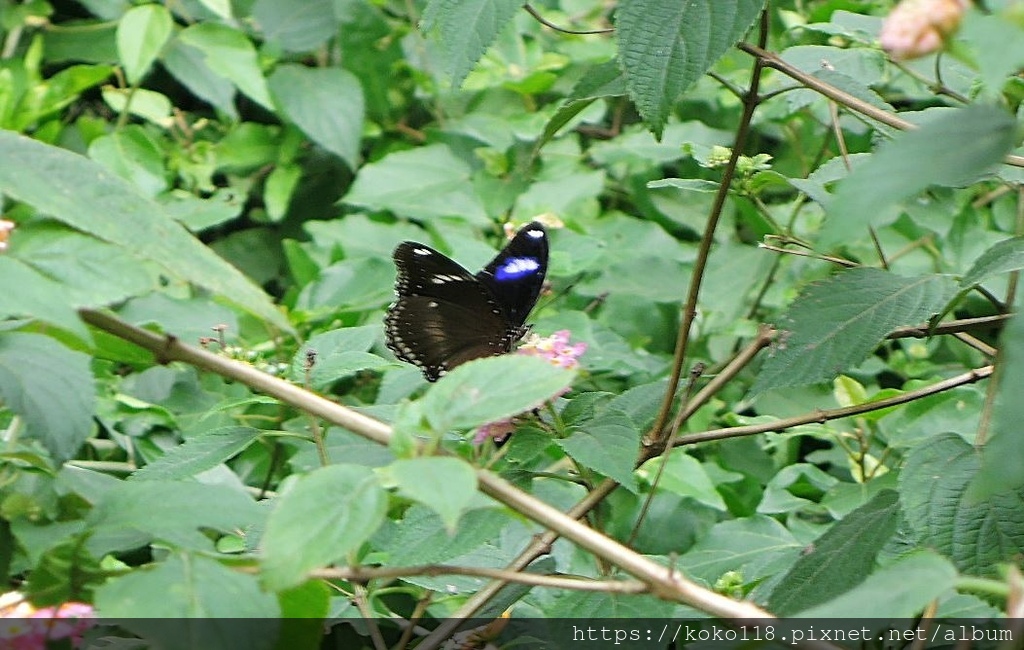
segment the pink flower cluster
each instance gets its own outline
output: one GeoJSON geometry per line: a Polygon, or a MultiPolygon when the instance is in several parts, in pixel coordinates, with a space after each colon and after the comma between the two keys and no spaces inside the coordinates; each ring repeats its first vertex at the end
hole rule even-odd
{"type": "MultiPolygon", "coordinates": [[[[541,337],[532,333],[517,350],[517,354],[539,357],[547,360],[554,365],[561,368],[572,370],[579,366],[579,358],[586,350],[587,344],[583,342],[570,344],[570,330],[560,330],[548,337],[541,337]]],[[[498,441],[503,441],[513,432],[515,427],[512,418],[486,424],[478,428],[472,443],[479,445],[489,438],[498,441]]],[[[552,397],[558,397],[569,389],[566,390],[552,397]]]]}
{"type": "Polygon", "coordinates": [[[957,30],[964,13],[970,4],[969,0],[904,0],[895,7],[884,21],[880,35],[880,41],[883,48],[895,59],[911,59],[935,52],[942,48],[945,40],[957,30]]]}
{"type": "Polygon", "coordinates": [[[0,647],[12,650],[45,650],[48,641],[68,638],[76,648],[80,643],[83,633],[94,624],[94,611],[91,605],[75,602],[65,603],[56,607],[36,608],[27,601],[23,595],[17,592],[8,592],[0,596],[0,647]]]}

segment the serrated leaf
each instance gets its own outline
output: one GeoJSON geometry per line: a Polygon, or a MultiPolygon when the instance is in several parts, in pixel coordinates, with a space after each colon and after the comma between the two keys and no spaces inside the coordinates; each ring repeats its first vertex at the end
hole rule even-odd
{"type": "Polygon", "coordinates": [[[1024,237],[1016,237],[999,242],[980,255],[969,270],[962,278],[960,283],[961,287],[966,288],[976,285],[993,276],[1004,273],[1024,269],[1024,237]]]}
{"type": "Polygon", "coordinates": [[[359,80],[351,72],[338,68],[313,68],[297,65],[283,65],[278,67],[268,80],[269,86],[275,100],[284,115],[293,122],[313,141],[341,158],[354,170],[358,167],[360,138],[362,134],[365,109],[362,90],[359,80]]]}
{"type": "Polygon", "coordinates": [[[572,434],[567,438],[555,441],[566,453],[583,466],[615,480],[631,491],[637,491],[637,483],[633,470],[638,451],[641,433],[624,413],[610,413],[573,428],[572,434]]]}
{"type": "Polygon", "coordinates": [[[148,464],[131,475],[130,479],[145,480],[166,479],[170,480],[190,477],[212,468],[242,452],[259,437],[261,431],[255,428],[234,426],[217,429],[190,438],[183,444],[173,448],[158,459],[148,464]]]}
{"type": "Polygon", "coordinates": [[[457,523],[468,505],[473,501],[476,495],[477,479],[475,471],[466,462],[456,458],[439,458],[418,458],[398,460],[382,470],[397,486],[400,494],[424,505],[438,513],[450,533],[455,531],[457,523]]]}
{"type": "Polygon", "coordinates": [[[849,617],[853,611],[857,617],[867,619],[887,619],[900,618],[909,619],[920,614],[927,605],[953,589],[957,575],[956,569],[944,558],[931,551],[920,550],[903,557],[866,578],[861,584],[829,601],[802,611],[795,616],[802,618],[832,619],[849,617]]]}
{"type": "Polygon", "coordinates": [[[92,337],[74,309],[76,303],[72,293],[64,286],[17,259],[12,256],[0,256],[0,275],[7,286],[17,288],[0,292],[0,317],[30,317],[55,326],[72,333],[82,341],[91,341],[92,337]]]}
{"type": "Polygon", "coordinates": [[[540,406],[547,400],[559,394],[570,385],[575,373],[555,366],[543,359],[519,355],[506,355],[474,360],[457,367],[431,386],[421,401],[423,412],[428,422],[438,431],[466,429],[508,418],[540,406]]]}
{"type": "Polygon", "coordinates": [[[385,519],[388,496],[371,470],[362,466],[339,464],[320,468],[298,479],[293,487],[279,498],[268,520],[262,540],[263,578],[271,589],[280,590],[300,584],[308,571],[342,559],[369,538],[385,519]]]}
{"type": "Polygon", "coordinates": [[[86,544],[93,555],[99,557],[110,552],[139,548],[155,540],[186,548],[208,551],[214,549],[211,540],[202,530],[211,529],[227,533],[244,528],[262,520],[264,512],[251,497],[239,489],[222,485],[208,485],[190,481],[174,481],[154,480],[123,482],[107,491],[89,514],[87,521],[92,532],[86,544]]]}
{"type": "Polygon", "coordinates": [[[431,0],[424,14],[423,22],[426,29],[438,31],[438,42],[446,55],[448,72],[451,76],[453,87],[459,87],[476,63],[522,6],[521,0],[431,0]]]}
{"type": "Polygon", "coordinates": [[[265,80],[260,69],[256,50],[252,43],[242,32],[225,25],[209,22],[191,25],[178,34],[177,38],[182,42],[198,49],[204,54],[205,62],[209,69],[232,82],[240,91],[269,110],[273,110],[273,106],[265,80]]]}
{"type": "Polygon", "coordinates": [[[333,0],[257,0],[252,9],[252,15],[261,27],[263,35],[268,41],[274,42],[289,52],[304,52],[316,49],[337,33],[338,23],[335,13],[333,0]]]}
{"type": "Polygon", "coordinates": [[[1024,553],[1024,490],[1020,487],[999,492],[979,501],[968,497],[967,489],[981,467],[981,457],[975,449],[955,433],[942,433],[912,450],[900,475],[900,501],[917,545],[930,547],[950,558],[960,571],[976,575],[995,576],[998,572],[998,565],[1024,553]]]}
{"type": "Polygon", "coordinates": [[[379,326],[359,326],[339,329],[315,335],[301,348],[297,350],[291,361],[290,378],[294,381],[301,382],[305,381],[307,355],[311,353],[316,354],[310,377],[311,384],[316,388],[322,388],[340,379],[365,369],[376,369],[392,364],[380,356],[367,352],[375,343],[380,331],[379,326]]]}
{"type": "Polygon", "coordinates": [[[157,4],[147,4],[133,7],[124,13],[118,24],[116,35],[119,58],[130,83],[135,84],[142,79],[149,70],[160,51],[171,35],[173,20],[171,14],[164,6],[157,4]]]}
{"type": "Polygon", "coordinates": [[[0,130],[0,159],[25,161],[18,165],[0,165],[0,191],[11,197],[29,204],[48,215],[79,230],[122,247],[127,254],[155,262],[177,277],[206,288],[286,331],[291,331],[291,325],[265,293],[237,270],[195,239],[179,224],[167,216],[159,205],[143,197],[129,185],[93,162],[63,149],[52,147],[13,133],[0,130]]]}
{"type": "Polygon", "coordinates": [[[1024,420],[1024,400],[1020,399],[1024,392],[1024,317],[1021,310],[1024,306],[1024,294],[1018,293],[1016,314],[1006,326],[1001,337],[1000,371],[997,375],[998,386],[997,398],[992,413],[991,436],[982,450],[982,469],[973,480],[968,496],[971,501],[981,501],[1001,492],[1017,490],[1024,484],[1024,447],[1020,438],[1020,425],[1024,420]]]}
{"type": "Polygon", "coordinates": [[[846,592],[864,580],[871,571],[877,555],[896,531],[900,511],[896,491],[886,490],[877,494],[872,500],[851,512],[813,542],[810,552],[803,554],[775,587],[768,600],[768,609],[776,615],[789,616],[846,592]]]}
{"type": "Polygon", "coordinates": [[[752,390],[753,395],[782,387],[797,386],[827,381],[864,360],[878,345],[889,331],[900,326],[920,323],[939,311],[955,294],[956,286],[949,277],[934,275],[906,278],[878,269],[857,268],[840,273],[825,281],[811,286],[795,301],[780,324],[780,339],[756,380],[752,390]]]}
{"type": "Polygon", "coordinates": [[[27,427],[26,437],[39,440],[57,462],[61,462],[73,456],[92,432],[92,419],[95,408],[95,388],[88,355],[68,349],[50,337],[29,333],[8,332],[0,334],[0,400],[12,411],[22,417],[27,427]]]}
{"type": "Polygon", "coordinates": [[[147,640],[155,647],[171,650],[191,650],[195,648],[266,649],[272,647],[279,624],[280,609],[274,596],[262,591],[256,576],[227,568],[215,560],[198,555],[174,554],[162,562],[113,578],[97,589],[95,604],[99,616],[117,620],[118,624],[147,640]]]}
{"type": "Polygon", "coordinates": [[[425,506],[415,505],[407,510],[403,519],[396,524],[396,529],[381,549],[388,554],[388,565],[409,565],[439,563],[465,555],[480,547],[490,540],[495,539],[509,522],[508,515],[500,510],[489,508],[471,510],[464,515],[458,528],[453,535],[449,533],[437,513],[425,506]]]}
{"type": "Polygon", "coordinates": [[[363,165],[343,202],[376,210],[387,210],[406,217],[422,219],[457,215],[472,223],[487,224],[488,218],[479,197],[472,190],[471,169],[464,161],[456,157],[446,145],[437,144],[391,153],[378,161],[363,165]]]}
{"type": "Polygon", "coordinates": [[[717,60],[745,34],[764,6],[764,0],[699,0],[687,2],[665,2],[661,0],[631,0],[620,4],[614,14],[619,44],[619,60],[630,96],[651,129],[659,139],[673,105],[680,95],[706,73],[717,60]]]}
{"type": "Polygon", "coordinates": [[[679,564],[688,574],[712,584],[727,571],[741,571],[745,582],[751,583],[775,574],[787,568],[799,555],[802,546],[789,530],[773,518],[762,515],[726,521],[717,524],[686,553],[680,557],[679,564]]]}
{"type": "Polygon", "coordinates": [[[880,225],[871,220],[873,215],[886,214],[886,208],[916,194],[931,185],[959,187],[969,183],[993,168],[1014,145],[1016,122],[1003,110],[983,105],[972,105],[961,109],[950,109],[947,114],[927,123],[919,129],[903,133],[879,148],[866,163],[856,169],[842,182],[833,198],[828,204],[828,220],[821,234],[822,243],[829,245],[836,244],[845,238],[864,232],[869,225],[880,225]]]}

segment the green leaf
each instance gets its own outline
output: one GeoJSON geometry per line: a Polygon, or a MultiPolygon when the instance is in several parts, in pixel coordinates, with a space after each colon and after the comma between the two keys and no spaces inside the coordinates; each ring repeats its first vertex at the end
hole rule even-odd
{"type": "Polygon", "coordinates": [[[625,414],[612,411],[598,418],[586,421],[578,427],[573,427],[571,435],[567,438],[555,441],[565,452],[583,466],[615,480],[631,491],[636,491],[637,484],[634,472],[634,463],[638,452],[641,432],[625,414]]]}
{"type": "Polygon", "coordinates": [[[945,114],[918,129],[900,134],[890,142],[879,147],[867,162],[857,168],[842,182],[833,198],[828,204],[828,220],[821,234],[822,243],[831,245],[864,232],[869,225],[877,225],[871,216],[886,213],[886,208],[912,196],[932,185],[959,187],[970,183],[994,167],[1014,147],[1016,123],[1004,110],[982,105],[973,105],[959,109],[948,109],[945,114]]]}
{"type": "Polygon", "coordinates": [[[212,468],[242,452],[259,437],[261,431],[252,427],[235,427],[215,429],[188,439],[185,443],[170,450],[160,458],[148,464],[132,474],[131,479],[152,480],[172,480],[190,477],[212,468]]]}
{"type": "Polygon", "coordinates": [[[130,84],[137,84],[146,74],[159,53],[171,35],[173,23],[172,15],[164,6],[157,4],[147,4],[131,8],[123,14],[117,28],[117,45],[119,58],[130,84]]]}
{"type": "Polygon", "coordinates": [[[105,493],[86,519],[92,531],[87,543],[89,550],[98,557],[110,552],[139,548],[155,540],[186,548],[208,551],[213,551],[213,545],[205,529],[229,533],[262,521],[264,512],[255,501],[239,488],[202,484],[192,481],[173,481],[154,480],[122,482],[105,493]]]}
{"type": "Polygon", "coordinates": [[[92,418],[96,405],[94,379],[90,367],[90,356],[70,350],[50,337],[30,333],[2,332],[0,338],[0,401],[23,418],[27,428],[27,437],[39,440],[57,462],[62,462],[72,457],[92,432],[92,418]]]}
{"type": "Polygon", "coordinates": [[[207,65],[205,55],[201,49],[191,46],[176,38],[164,50],[161,56],[161,62],[168,71],[193,94],[211,104],[230,118],[237,119],[238,115],[234,103],[235,89],[233,84],[222,76],[216,73],[207,65]]]}
{"type": "Polygon", "coordinates": [[[18,165],[0,165],[0,191],[32,205],[42,212],[77,229],[122,247],[127,254],[155,262],[179,278],[190,281],[223,296],[237,305],[287,331],[291,331],[291,325],[265,293],[229,264],[223,261],[164,213],[160,206],[141,196],[130,186],[95,163],[65,150],[49,146],[9,132],[0,132],[0,159],[26,161],[18,165]]]}
{"type": "Polygon", "coordinates": [[[0,317],[31,317],[58,327],[73,334],[83,341],[92,341],[89,331],[79,318],[74,308],[76,302],[72,293],[66,287],[12,256],[2,255],[0,259],[0,275],[7,286],[18,287],[17,291],[0,291],[0,317]]]}
{"type": "Polygon", "coordinates": [[[856,268],[838,274],[829,279],[811,286],[795,301],[780,324],[780,338],[751,389],[754,395],[770,390],[827,381],[864,360],[879,344],[887,333],[898,326],[918,324],[942,309],[955,293],[955,285],[949,277],[934,275],[905,278],[878,269],[856,268]]]}
{"type": "Polygon", "coordinates": [[[1021,311],[1024,306],[1024,294],[1019,293],[1016,314],[1005,327],[1001,339],[1000,371],[997,375],[998,387],[997,397],[992,414],[991,438],[986,442],[982,452],[982,470],[974,478],[968,494],[970,501],[980,501],[1002,492],[1019,489],[1024,483],[1024,447],[1020,439],[1020,423],[1024,422],[1024,400],[1020,399],[1024,392],[1024,318],[1021,311]]]}
{"type": "Polygon", "coordinates": [[[415,505],[406,511],[404,518],[396,525],[391,537],[382,544],[381,550],[388,554],[388,565],[407,565],[441,563],[467,554],[499,536],[502,530],[509,522],[507,514],[492,508],[472,509],[462,517],[461,524],[454,533],[450,533],[436,512],[423,506],[415,505]]]}
{"type": "Polygon", "coordinates": [[[267,584],[276,591],[300,584],[309,571],[339,560],[355,550],[373,534],[384,520],[387,507],[387,495],[371,470],[361,466],[340,464],[320,468],[298,479],[292,488],[279,497],[269,518],[262,540],[263,562],[263,576],[267,584]]]}
{"type": "Polygon", "coordinates": [[[338,68],[313,68],[297,65],[283,65],[278,67],[268,80],[269,86],[275,100],[284,115],[298,126],[310,139],[341,158],[354,170],[358,167],[360,138],[362,134],[365,109],[360,81],[351,72],[338,68]]]}
{"type": "Polygon", "coordinates": [[[278,631],[280,610],[274,595],[261,591],[257,576],[227,568],[215,560],[198,555],[175,553],[162,562],[111,579],[96,590],[95,605],[99,616],[116,620],[119,625],[148,640],[152,646],[170,650],[191,650],[195,648],[252,649],[264,650],[272,647],[278,631]]]}
{"type": "MultiPolygon", "coordinates": [[[[658,484],[659,488],[685,497],[689,497],[712,508],[722,511],[727,511],[726,505],[711,479],[700,462],[679,448],[670,453],[658,484]]],[[[663,460],[660,456],[649,460],[639,468],[640,475],[653,482],[663,460]]]]}
{"type": "Polygon", "coordinates": [[[982,282],[993,276],[1017,270],[1024,269],[1024,237],[1016,237],[999,242],[980,255],[969,270],[962,278],[960,283],[961,287],[966,288],[973,286],[982,282]]]}
{"type": "Polygon", "coordinates": [[[382,470],[397,485],[399,493],[403,496],[423,504],[438,513],[449,532],[454,532],[459,519],[476,495],[477,483],[476,473],[471,466],[460,458],[418,458],[398,460],[382,470]]]}
{"type": "Polygon", "coordinates": [[[436,431],[444,432],[455,429],[466,429],[505,419],[537,407],[569,386],[575,373],[555,366],[543,359],[519,355],[507,355],[474,360],[459,366],[430,387],[421,401],[424,415],[436,431]]]}
{"type": "Polygon", "coordinates": [[[295,164],[277,164],[266,179],[263,194],[268,217],[275,222],[280,222],[286,216],[289,205],[301,178],[302,170],[300,166],[295,164]]]}
{"type": "MultiPolygon", "coordinates": [[[[126,89],[119,89],[108,86],[103,88],[102,95],[105,102],[115,111],[119,113],[127,112],[131,115],[139,117],[156,125],[162,129],[167,127],[173,122],[172,115],[173,108],[169,98],[164,94],[142,88],[126,89]]],[[[124,131],[115,131],[115,134],[124,131]]]]}
{"type": "Polygon", "coordinates": [[[149,137],[145,130],[135,125],[130,125],[124,129],[93,139],[88,151],[89,157],[130,183],[146,196],[153,197],[168,189],[168,181],[165,177],[164,154],[149,137]]]}
{"type": "Polygon", "coordinates": [[[177,38],[186,44],[195,47],[204,54],[206,64],[212,71],[229,80],[243,93],[269,110],[273,110],[273,104],[258,62],[257,53],[251,41],[241,32],[226,25],[214,23],[198,23],[188,27],[178,34],[177,38]]]}
{"type": "MultiPolygon", "coordinates": [[[[967,489],[981,467],[981,455],[959,436],[951,433],[943,433],[912,450],[900,475],[900,500],[916,544],[934,549],[952,560],[961,572],[995,577],[1000,563],[1009,562],[1024,552],[1024,489],[1017,487],[977,500],[968,496],[967,489]]],[[[1014,473],[1020,473],[1020,467],[1012,467],[1014,473]]],[[[1019,394],[1013,397],[1019,402],[1019,394]]]]}
{"type": "Polygon", "coordinates": [[[896,491],[886,490],[879,493],[869,502],[853,511],[813,542],[810,552],[802,555],[775,587],[768,600],[768,609],[776,615],[789,616],[846,592],[863,581],[871,571],[877,555],[896,531],[900,511],[896,491]]]}
{"type": "Polygon", "coordinates": [[[789,530],[773,518],[762,515],[756,515],[748,518],[725,521],[717,524],[686,553],[680,557],[680,568],[685,570],[687,574],[713,585],[725,572],[734,571],[741,572],[745,582],[750,583],[775,575],[788,568],[799,555],[802,546],[789,530]]]}
{"type": "Polygon", "coordinates": [[[465,162],[455,156],[446,145],[437,144],[389,154],[378,161],[364,165],[360,170],[349,192],[344,198],[345,203],[375,210],[388,210],[404,217],[424,219],[457,215],[471,222],[479,224],[489,223],[482,204],[472,189],[471,170],[465,162]]]}
{"type": "MultiPolygon", "coordinates": [[[[252,16],[260,26],[264,37],[289,52],[303,52],[316,49],[337,33],[338,25],[332,0],[257,0],[252,9],[252,16]]],[[[320,68],[326,72],[332,68],[320,68]]]]}
{"type": "Polygon", "coordinates": [[[431,0],[424,13],[423,24],[427,30],[437,29],[438,43],[446,55],[447,63],[447,72],[451,75],[453,88],[460,86],[481,56],[496,39],[501,31],[512,19],[522,6],[521,0],[431,0]]]}
{"type": "Polygon", "coordinates": [[[672,108],[678,97],[708,71],[717,60],[745,34],[764,6],[764,0],[700,0],[689,2],[665,2],[661,0],[631,0],[620,4],[614,15],[619,44],[619,62],[626,79],[626,86],[641,115],[659,139],[672,108]]]}
{"type": "Polygon", "coordinates": [[[855,612],[858,618],[875,619],[912,618],[920,614],[928,604],[951,591],[955,585],[957,571],[946,559],[929,550],[919,550],[903,557],[867,577],[861,584],[833,599],[800,612],[796,616],[803,618],[831,619],[844,618],[855,612]]]}

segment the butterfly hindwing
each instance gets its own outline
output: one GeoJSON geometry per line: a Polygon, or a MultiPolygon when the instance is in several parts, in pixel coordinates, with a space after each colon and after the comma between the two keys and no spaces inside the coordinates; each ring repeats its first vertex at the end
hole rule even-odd
{"type": "Polygon", "coordinates": [[[548,246],[547,235],[543,225],[535,221],[524,226],[497,256],[488,263],[476,276],[488,289],[505,312],[513,325],[521,327],[538,299],[544,282],[548,261],[548,246]]]}
{"type": "Polygon", "coordinates": [[[459,364],[477,358],[507,353],[526,331],[523,325],[539,294],[547,264],[547,236],[540,224],[533,223],[523,229],[483,270],[474,275],[443,254],[427,246],[413,242],[403,242],[395,249],[394,258],[398,272],[396,284],[397,299],[390,307],[385,319],[386,344],[399,358],[420,367],[429,381],[433,381],[459,364]]]}

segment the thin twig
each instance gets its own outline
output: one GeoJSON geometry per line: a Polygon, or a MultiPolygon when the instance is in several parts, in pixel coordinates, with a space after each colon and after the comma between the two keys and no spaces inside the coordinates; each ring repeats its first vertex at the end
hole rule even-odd
{"type": "Polygon", "coordinates": [[[696,443],[771,432],[781,432],[787,429],[806,424],[821,423],[903,404],[990,377],[993,372],[993,366],[989,365],[953,377],[922,388],[884,399],[831,410],[823,410],[766,423],[712,430],[680,436],[671,442],[675,446],[689,445],[696,443]]]}
{"type": "Polygon", "coordinates": [[[457,575],[490,578],[506,582],[569,590],[627,594],[637,594],[650,592],[648,586],[643,582],[632,580],[595,580],[579,577],[545,575],[504,569],[496,569],[481,567],[467,567],[448,565],[417,565],[413,566],[372,568],[368,567],[340,567],[316,570],[308,575],[313,578],[345,580],[359,582],[366,582],[373,579],[383,579],[406,578],[410,576],[434,576],[457,575]]]}
{"type": "Polygon", "coordinates": [[[577,35],[588,35],[610,33],[616,31],[612,28],[607,28],[592,30],[572,30],[564,28],[550,22],[541,16],[537,10],[527,3],[522,6],[532,17],[545,26],[562,33],[577,35]]]}

